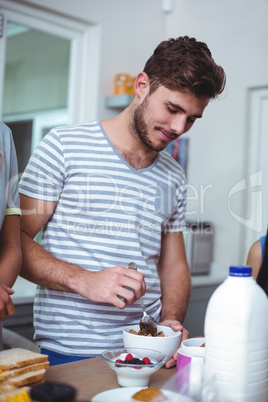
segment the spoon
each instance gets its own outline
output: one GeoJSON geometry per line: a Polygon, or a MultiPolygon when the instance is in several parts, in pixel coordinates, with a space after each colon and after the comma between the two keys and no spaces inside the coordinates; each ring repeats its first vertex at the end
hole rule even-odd
{"type": "MultiPolygon", "coordinates": [[[[155,336],[157,335],[157,324],[155,319],[147,314],[145,309],[144,304],[142,297],[141,296],[140,301],[143,311],[143,316],[141,320],[140,321],[140,329],[148,334],[152,334],[150,335],[155,336]]],[[[137,266],[135,262],[132,262],[128,264],[128,268],[132,269],[137,270],[137,266]]]]}

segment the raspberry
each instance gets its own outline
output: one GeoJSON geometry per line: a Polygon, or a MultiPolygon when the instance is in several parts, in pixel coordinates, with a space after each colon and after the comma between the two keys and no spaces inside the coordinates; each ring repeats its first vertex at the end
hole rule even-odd
{"type": "Polygon", "coordinates": [[[151,362],[149,358],[147,357],[145,357],[142,359],[145,364],[151,364],[151,362]]]}
{"type": "Polygon", "coordinates": [[[121,363],[119,364],[115,364],[116,367],[123,367],[119,365],[125,362],[124,361],[120,359],[118,359],[117,358],[116,363],[121,363]]]}
{"type": "Polygon", "coordinates": [[[129,353],[128,355],[127,353],[127,357],[126,355],[125,360],[132,360],[133,359],[133,355],[129,353]]]}

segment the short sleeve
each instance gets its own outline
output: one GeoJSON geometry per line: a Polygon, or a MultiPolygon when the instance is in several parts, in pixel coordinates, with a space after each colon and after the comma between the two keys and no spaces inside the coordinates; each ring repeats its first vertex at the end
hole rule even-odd
{"type": "Polygon", "coordinates": [[[4,159],[4,163],[3,167],[5,178],[5,190],[6,208],[5,215],[21,215],[20,206],[18,186],[18,170],[17,157],[14,143],[12,134],[10,129],[6,125],[4,132],[3,145],[4,159]]]}
{"type": "Polygon", "coordinates": [[[12,134],[10,128],[0,121],[0,191],[0,227],[1,229],[5,215],[21,215],[18,187],[18,173],[17,158],[12,134]]]}
{"type": "Polygon", "coordinates": [[[54,129],[47,134],[37,147],[31,157],[20,182],[20,193],[29,197],[47,201],[58,201],[63,188],[64,180],[64,156],[61,141],[56,129],[54,129]]]}
{"type": "Polygon", "coordinates": [[[164,232],[180,232],[185,230],[186,228],[186,201],[187,197],[186,182],[185,176],[180,176],[180,183],[177,187],[175,193],[175,206],[172,214],[168,222],[165,223],[164,232]]]}

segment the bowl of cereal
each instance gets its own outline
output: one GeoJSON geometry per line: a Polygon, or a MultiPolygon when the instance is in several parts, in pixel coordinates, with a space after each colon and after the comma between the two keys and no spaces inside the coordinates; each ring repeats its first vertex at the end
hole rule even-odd
{"type": "Polygon", "coordinates": [[[123,341],[125,349],[131,348],[135,348],[152,349],[163,353],[170,359],[174,353],[175,353],[179,346],[181,338],[181,331],[174,331],[170,327],[158,325],[157,328],[157,336],[144,335],[140,333],[140,329],[139,325],[133,325],[123,329],[123,341]]]}
{"type": "Polygon", "coordinates": [[[102,353],[102,358],[104,359],[111,369],[115,371],[119,385],[125,387],[147,387],[149,383],[151,375],[163,366],[168,360],[167,356],[160,352],[149,349],[133,348],[129,348],[127,349],[121,349],[109,350],[102,353]]]}
{"type": "Polygon", "coordinates": [[[181,347],[200,347],[204,348],[205,346],[205,338],[203,337],[197,337],[193,338],[190,338],[185,340],[181,343],[181,347]]]}

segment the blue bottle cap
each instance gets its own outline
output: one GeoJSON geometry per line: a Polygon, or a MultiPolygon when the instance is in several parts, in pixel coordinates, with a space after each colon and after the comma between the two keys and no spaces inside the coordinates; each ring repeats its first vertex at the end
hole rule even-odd
{"type": "Polygon", "coordinates": [[[230,276],[239,277],[250,277],[252,274],[252,268],[249,266],[230,266],[229,270],[229,274],[230,276]]]}

